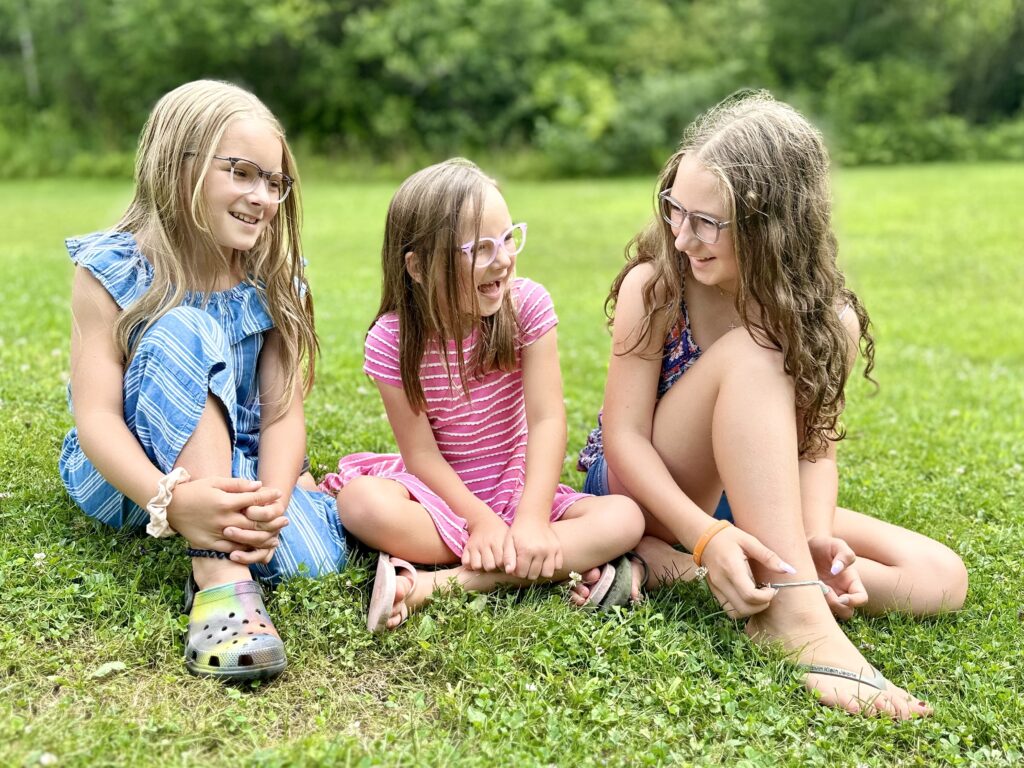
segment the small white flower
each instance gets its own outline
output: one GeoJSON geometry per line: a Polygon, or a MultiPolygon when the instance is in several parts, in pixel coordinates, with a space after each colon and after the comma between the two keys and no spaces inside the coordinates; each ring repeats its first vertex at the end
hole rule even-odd
{"type": "Polygon", "coordinates": [[[37,561],[41,561],[45,559],[46,557],[46,553],[44,552],[38,552],[34,554],[34,559],[37,561]]]}
{"type": "Polygon", "coordinates": [[[524,686],[525,690],[532,692],[533,692],[537,691],[537,687],[534,683],[529,683],[524,686]]]}
{"type": "Polygon", "coordinates": [[[582,581],[582,575],[578,572],[574,571],[570,571],[569,577],[570,581],[570,588],[574,587],[582,581]]]}
{"type": "Polygon", "coordinates": [[[38,761],[39,765],[46,766],[52,766],[58,764],[58,757],[52,753],[44,752],[39,756],[38,761]]]}

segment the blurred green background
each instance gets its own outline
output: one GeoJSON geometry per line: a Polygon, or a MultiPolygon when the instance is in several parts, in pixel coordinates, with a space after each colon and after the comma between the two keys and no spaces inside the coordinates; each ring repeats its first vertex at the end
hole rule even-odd
{"type": "Polygon", "coordinates": [[[801,108],[825,130],[838,163],[849,165],[955,160],[1024,160],[1024,0],[632,0],[625,2],[559,0],[0,0],[0,176],[129,176],[136,136],[157,97],[183,82],[204,76],[232,80],[256,92],[286,124],[304,171],[348,178],[392,178],[450,154],[466,154],[506,177],[555,177],[646,173],[659,165],[693,116],[739,87],[764,87],[801,108]]]}

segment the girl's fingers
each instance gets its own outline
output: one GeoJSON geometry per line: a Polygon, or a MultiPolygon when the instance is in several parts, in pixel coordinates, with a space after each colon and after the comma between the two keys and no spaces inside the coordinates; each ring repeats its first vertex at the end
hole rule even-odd
{"type": "Polygon", "coordinates": [[[284,515],[285,509],[280,504],[271,504],[262,506],[250,506],[243,513],[251,520],[266,523],[268,523],[284,515]]]}
{"type": "Polygon", "coordinates": [[[230,554],[230,558],[233,562],[248,565],[264,562],[268,562],[272,558],[274,551],[273,547],[268,549],[236,550],[230,554]]]}
{"type": "Polygon", "coordinates": [[[793,575],[797,573],[796,569],[791,565],[782,560],[778,555],[755,539],[751,536],[748,536],[742,547],[747,557],[760,563],[766,567],[777,572],[793,575]]]}
{"type": "Polygon", "coordinates": [[[210,479],[210,486],[229,493],[251,492],[262,488],[262,482],[258,480],[249,480],[244,478],[228,477],[216,477],[210,479]]]}
{"type": "Polygon", "coordinates": [[[856,555],[850,546],[843,539],[835,539],[836,544],[834,558],[831,567],[831,571],[832,575],[836,575],[842,572],[846,568],[854,564],[856,560],[856,555]]]}
{"type": "Polygon", "coordinates": [[[852,617],[854,612],[853,608],[849,606],[846,600],[847,596],[837,596],[833,590],[829,590],[831,591],[825,595],[827,604],[835,617],[842,620],[846,620],[852,617]]]}
{"type": "Polygon", "coordinates": [[[548,579],[552,578],[556,570],[556,561],[557,553],[553,553],[543,560],[543,563],[540,574],[543,578],[548,579]]]}
{"type": "Polygon", "coordinates": [[[482,556],[482,565],[483,569],[490,572],[495,570],[497,564],[494,551],[489,547],[484,549],[482,556]]]}
{"type": "Polygon", "coordinates": [[[252,530],[245,530],[233,526],[224,529],[223,536],[230,541],[246,546],[256,548],[267,548],[271,545],[269,542],[277,538],[274,532],[270,531],[252,530]]]}
{"type": "Polygon", "coordinates": [[[504,570],[506,574],[512,574],[516,573],[517,567],[517,555],[514,538],[510,535],[506,535],[503,545],[503,556],[504,570]]]}

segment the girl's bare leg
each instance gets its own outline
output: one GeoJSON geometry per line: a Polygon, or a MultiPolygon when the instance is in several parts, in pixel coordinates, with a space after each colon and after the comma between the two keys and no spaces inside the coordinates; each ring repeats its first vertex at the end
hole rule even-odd
{"type": "MultiPolygon", "coordinates": [[[[807,544],[802,520],[793,382],[782,370],[781,355],[758,346],[744,329],[735,329],[716,342],[662,399],[655,413],[652,441],[678,484],[701,508],[712,510],[724,485],[738,526],[754,536],[798,570],[795,575],[782,580],[752,562],[756,582],[812,580],[818,578],[807,544]]],[[[747,620],[747,633],[758,641],[780,644],[798,663],[834,666],[871,678],[872,667],[840,630],[821,592],[813,586],[779,590],[767,609],[747,620]]],[[[808,672],[804,682],[809,689],[818,690],[824,703],[854,712],[883,712],[903,719],[929,710],[907,692],[892,686],[881,692],[855,681],[808,672]]],[[[660,520],[671,531],[673,520],[660,520]]]]}
{"type": "MultiPolygon", "coordinates": [[[[232,473],[231,458],[231,447],[227,423],[220,401],[208,395],[203,413],[195,430],[180,453],[176,465],[185,468],[194,479],[206,477],[230,477],[232,473]]],[[[197,584],[201,589],[234,582],[252,579],[248,566],[228,560],[201,557],[192,559],[193,574],[197,584]]]]}
{"type": "Polygon", "coordinates": [[[941,612],[960,610],[967,594],[968,575],[961,558],[946,546],[923,535],[854,511],[837,507],[834,526],[835,535],[845,540],[857,555],[856,567],[868,593],[868,602],[862,610],[874,615],[895,611],[903,611],[916,616],[925,616],[941,612]]]}
{"type": "MultiPolygon", "coordinates": [[[[420,606],[438,589],[448,589],[455,583],[467,591],[488,592],[501,585],[526,585],[543,581],[559,581],[567,579],[572,571],[584,571],[615,558],[636,544],[643,532],[643,518],[637,506],[629,499],[622,497],[593,497],[577,501],[552,527],[562,546],[563,566],[549,580],[530,580],[499,572],[478,571],[459,565],[447,569],[420,572],[415,582],[401,571],[398,575],[394,608],[387,627],[392,628],[401,623],[402,605],[410,611],[420,606]]],[[[366,477],[349,482],[337,495],[339,514],[345,527],[368,545],[414,562],[438,564],[458,562],[458,558],[441,540],[431,519],[420,504],[411,500],[405,488],[395,481],[366,477]]]]}

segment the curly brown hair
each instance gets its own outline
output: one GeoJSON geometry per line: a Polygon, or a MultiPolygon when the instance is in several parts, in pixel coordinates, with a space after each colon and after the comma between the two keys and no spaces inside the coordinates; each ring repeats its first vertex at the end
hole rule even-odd
{"type": "Polygon", "coordinates": [[[685,265],[668,226],[657,213],[657,194],[671,187],[683,156],[692,155],[720,180],[728,219],[734,222],[733,238],[739,273],[735,307],[741,320],[758,344],[782,352],[785,372],[793,378],[800,421],[799,448],[802,457],[822,456],[828,442],[846,436],[839,420],[845,404],[844,388],[850,372],[848,357],[850,339],[836,309],[848,304],[860,323],[859,345],[866,359],[864,377],[873,382],[874,344],[868,314],[837,266],[837,241],[832,228],[829,159],[821,134],[796,110],[761,91],[733,95],[696,119],[687,129],[677,150],[662,168],[654,194],[656,215],[626,248],[627,263],[614,280],[605,307],[611,325],[614,306],[625,275],[637,264],[651,262],[655,273],[642,290],[645,314],[631,351],[650,341],[654,319],[660,316],[671,328],[680,316],[685,265]],[[746,311],[751,300],[761,309],[756,320],[746,311]]]}

